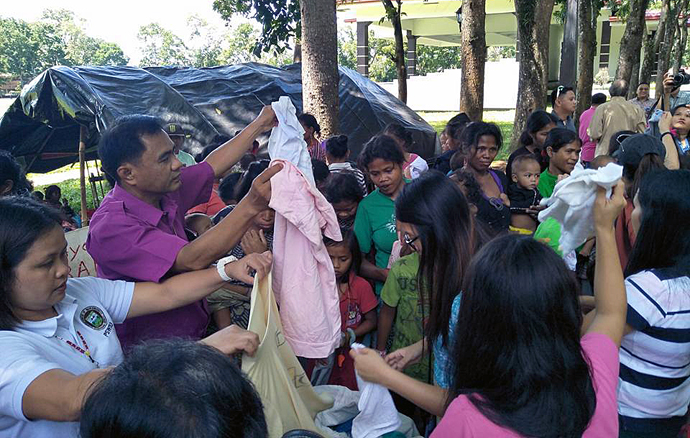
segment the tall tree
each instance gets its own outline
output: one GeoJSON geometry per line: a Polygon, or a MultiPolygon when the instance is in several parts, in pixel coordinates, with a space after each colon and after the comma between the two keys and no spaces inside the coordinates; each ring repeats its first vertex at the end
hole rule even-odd
{"type": "Polygon", "coordinates": [[[460,112],[464,112],[473,120],[481,120],[483,114],[484,92],[484,76],[487,53],[485,29],[485,0],[463,0],[462,11],[461,36],[462,44],[462,62],[460,112]]]}
{"type": "Polygon", "coordinates": [[[385,8],[386,16],[382,21],[386,19],[391,22],[394,31],[395,49],[394,60],[396,68],[398,83],[398,98],[405,103],[407,102],[407,73],[402,25],[401,19],[402,13],[402,0],[395,0],[395,6],[392,0],[381,0],[385,8]]]}
{"type": "Polygon", "coordinates": [[[219,13],[224,20],[230,21],[233,15],[238,14],[253,18],[262,26],[261,32],[254,45],[255,56],[259,56],[261,52],[268,52],[275,51],[281,53],[289,48],[289,43],[291,39],[295,40],[295,62],[298,62],[299,48],[299,43],[301,32],[301,17],[299,0],[214,0],[213,5],[214,10],[219,13]]]}
{"type": "Polygon", "coordinates": [[[301,45],[302,57],[302,71],[303,103],[304,111],[313,114],[319,121],[322,133],[326,137],[338,134],[339,130],[338,122],[339,98],[338,92],[339,78],[337,56],[337,26],[335,1],[313,0],[301,0],[300,4],[302,35],[301,45]]]}
{"type": "Polygon", "coordinates": [[[656,83],[657,89],[661,89],[663,82],[663,75],[671,66],[671,55],[674,45],[674,39],[678,25],[678,14],[681,7],[682,0],[670,1],[669,13],[665,22],[663,33],[659,47],[659,53],[657,63],[657,68],[656,83]]]}
{"type": "Polygon", "coordinates": [[[578,103],[577,112],[577,119],[591,104],[592,90],[594,79],[594,66],[597,47],[596,34],[599,11],[603,4],[602,0],[579,0],[578,8],[579,48],[577,86],[578,103]]]}
{"type": "Polygon", "coordinates": [[[685,0],[679,12],[679,19],[676,24],[677,28],[676,34],[679,36],[676,39],[676,44],[674,47],[674,56],[673,65],[674,71],[678,71],[683,65],[683,59],[686,51],[688,38],[687,22],[689,2],[685,0]]]}
{"type": "Polygon", "coordinates": [[[620,50],[619,61],[616,73],[616,79],[622,79],[630,83],[635,65],[639,65],[643,38],[645,27],[645,15],[649,0],[629,0],[630,11],[628,15],[624,33],[620,45],[620,50]]]}
{"type": "Polygon", "coordinates": [[[515,149],[518,145],[518,140],[523,130],[528,116],[534,109],[544,109],[547,92],[548,76],[549,33],[554,3],[554,0],[514,0],[517,18],[519,70],[518,95],[514,122],[511,148],[515,149]]]}
{"type": "Polygon", "coordinates": [[[670,4],[672,0],[662,0],[660,16],[657,29],[653,37],[651,35],[646,37],[644,55],[639,74],[639,82],[650,82],[655,63],[658,57],[659,52],[665,33],[665,29],[671,18],[670,4]]]}
{"type": "Polygon", "coordinates": [[[156,23],[151,23],[140,27],[137,37],[142,44],[141,48],[143,55],[139,65],[146,66],[167,65],[186,66],[190,66],[194,63],[191,58],[191,52],[182,39],[169,30],[156,23]]]}

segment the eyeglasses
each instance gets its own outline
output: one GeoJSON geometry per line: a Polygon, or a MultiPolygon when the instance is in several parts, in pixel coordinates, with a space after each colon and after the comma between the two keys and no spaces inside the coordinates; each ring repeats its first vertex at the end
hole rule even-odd
{"type": "Polygon", "coordinates": [[[412,248],[415,252],[419,252],[417,248],[414,244],[415,241],[419,239],[419,235],[416,236],[412,238],[407,234],[404,234],[403,239],[405,244],[406,244],[412,248]]]}

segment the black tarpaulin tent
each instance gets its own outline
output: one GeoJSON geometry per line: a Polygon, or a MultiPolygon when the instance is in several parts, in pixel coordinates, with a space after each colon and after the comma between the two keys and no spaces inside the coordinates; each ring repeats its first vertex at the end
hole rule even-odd
{"type": "MultiPolygon", "coordinates": [[[[144,114],[157,116],[165,123],[179,123],[188,134],[184,147],[195,155],[207,145],[217,141],[220,135],[233,136],[236,130],[242,129],[258,115],[262,107],[278,100],[279,96],[289,96],[299,112],[302,107],[301,64],[295,64],[281,68],[254,63],[198,69],[192,68],[154,67],[144,69],[133,67],[55,67],[45,71],[24,87],[20,95],[0,119],[0,149],[7,150],[23,163],[26,171],[37,173],[47,172],[74,162],[95,159],[100,134],[123,115],[144,114]]],[[[409,129],[413,135],[415,152],[428,159],[437,151],[439,143],[434,129],[406,105],[376,84],[352,70],[340,67],[339,72],[340,132],[348,135],[353,159],[366,142],[391,122],[397,122],[409,129]]],[[[82,172],[82,212],[85,212],[85,176],[82,172]]]]}

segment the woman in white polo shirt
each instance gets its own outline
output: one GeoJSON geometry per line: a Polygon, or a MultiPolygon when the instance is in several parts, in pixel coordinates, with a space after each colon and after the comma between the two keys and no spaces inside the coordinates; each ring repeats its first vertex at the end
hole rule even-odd
{"type": "MultiPolygon", "coordinates": [[[[24,197],[0,198],[0,437],[77,437],[81,407],[92,383],[122,361],[123,354],[113,326],[128,318],[165,311],[199,300],[219,288],[230,277],[247,282],[253,282],[249,272],[254,269],[258,275],[265,275],[270,268],[271,258],[269,253],[251,255],[232,263],[221,261],[219,267],[174,276],[161,283],[132,283],[91,278],[68,279],[66,243],[58,215],[48,207],[24,197]]],[[[231,326],[201,341],[230,354],[242,350],[252,355],[258,344],[257,335],[231,326]]]]}

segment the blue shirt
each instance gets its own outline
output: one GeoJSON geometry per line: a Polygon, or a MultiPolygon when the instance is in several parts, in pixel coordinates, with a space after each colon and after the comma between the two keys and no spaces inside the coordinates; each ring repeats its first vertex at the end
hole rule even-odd
{"type": "Polygon", "coordinates": [[[452,369],[450,365],[450,356],[449,351],[452,347],[455,335],[455,328],[457,324],[461,301],[462,294],[460,292],[453,301],[452,305],[448,331],[448,342],[446,346],[443,346],[441,335],[433,342],[434,366],[434,379],[436,384],[440,387],[446,389],[449,387],[451,378],[452,369]]]}

